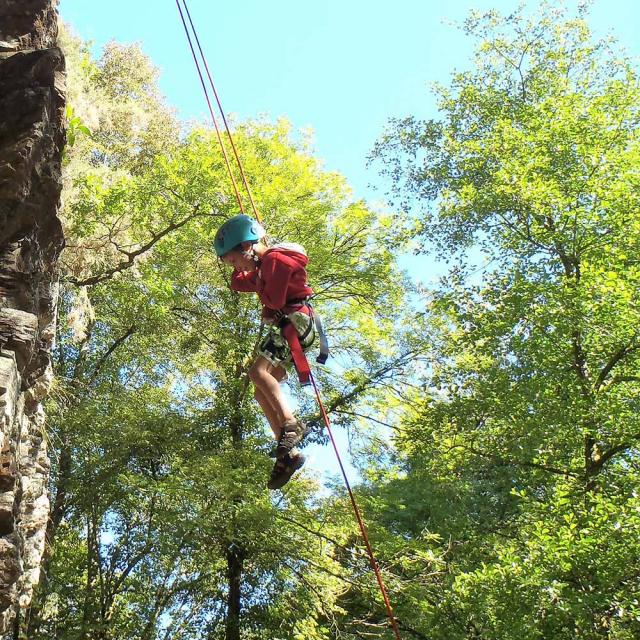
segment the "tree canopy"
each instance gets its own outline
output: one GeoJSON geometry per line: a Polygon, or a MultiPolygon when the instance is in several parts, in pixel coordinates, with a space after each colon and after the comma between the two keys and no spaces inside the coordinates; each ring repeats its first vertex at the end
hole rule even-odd
{"type": "Polygon", "coordinates": [[[423,247],[435,247],[455,264],[429,300],[425,336],[431,343],[431,368],[404,421],[397,443],[406,454],[406,481],[413,489],[421,478],[438,504],[422,522],[457,543],[447,550],[452,564],[444,595],[427,618],[443,638],[631,638],[638,633],[637,463],[638,449],[638,276],[636,254],[638,243],[638,78],[634,67],[609,42],[594,42],[582,15],[569,20],[563,12],[547,8],[531,19],[519,12],[504,19],[493,12],[470,16],[464,29],[479,41],[474,68],[455,75],[450,86],[438,88],[441,118],[423,123],[412,118],[395,121],[376,147],[374,158],[383,161],[395,196],[413,209],[423,247]]]}

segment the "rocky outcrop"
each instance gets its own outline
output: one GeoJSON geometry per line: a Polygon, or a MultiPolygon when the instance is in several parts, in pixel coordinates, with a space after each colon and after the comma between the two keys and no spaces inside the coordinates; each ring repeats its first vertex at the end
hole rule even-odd
{"type": "Polygon", "coordinates": [[[38,579],[49,506],[47,492],[49,463],[44,435],[44,414],[41,403],[47,393],[51,375],[50,352],[53,344],[57,298],[57,259],[63,245],[62,227],[57,216],[61,186],[61,159],[64,140],[64,57],[56,45],[57,29],[56,0],[0,0],[0,636],[10,628],[18,610],[27,606],[38,579]]]}

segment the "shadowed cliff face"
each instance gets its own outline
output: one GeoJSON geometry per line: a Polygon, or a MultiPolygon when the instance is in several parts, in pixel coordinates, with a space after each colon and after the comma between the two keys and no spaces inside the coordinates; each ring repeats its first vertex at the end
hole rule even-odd
{"type": "Polygon", "coordinates": [[[55,332],[55,315],[57,300],[57,258],[63,246],[62,230],[57,215],[61,185],[61,158],[64,141],[64,60],[61,51],[55,47],[57,32],[56,0],[0,0],[0,635],[10,628],[18,610],[27,606],[38,578],[49,505],[46,489],[49,465],[43,433],[44,417],[41,401],[46,395],[51,374],[50,353],[55,332]]]}

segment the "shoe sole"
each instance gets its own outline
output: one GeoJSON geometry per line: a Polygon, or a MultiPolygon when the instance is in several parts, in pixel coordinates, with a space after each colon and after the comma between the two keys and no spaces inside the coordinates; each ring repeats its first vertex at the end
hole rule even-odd
{"type": "Polygon", "coordinates": [[[305,464],[306,458],[300,454],[295,460],[294,464],[285,468],[285,472],[276,479],[267,483],[267,487],[271,490],[279,489],[288,483],[291,478],[295,473],[298,470],[305,464]]]}

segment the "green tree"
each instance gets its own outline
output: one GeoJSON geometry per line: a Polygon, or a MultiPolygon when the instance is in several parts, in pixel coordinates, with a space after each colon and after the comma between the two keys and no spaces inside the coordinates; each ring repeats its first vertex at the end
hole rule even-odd
{"type": "MultiPolygon", "coordinates": [[[[426,638],[611,638],[627,640],[640,634],[638,602],[638,469],[640,374],[639,309],[638,134],[640,95],[635,66],[609,41],[594,42],[581,9],[576,18],[547,6],[529,18],[522,9],[504,18],[495,12],[472,14],[463,27],[478,43],[474,68],[454,75],[449,87],[436,87],[441,118],[422,122],[412,117],[394,121],[373,152],[374,160],[382,160],[396,198],[414,212],[423,251],[434,250],[454,264],[430,298],[422,336],[431,353],[422,391],[407,411],[397,443],[406,458],[406,477],[391,481],[377,493],[392,505],[400,490],[411,496],[416,517],[404,536],[425,529],[443,539],[438,554],[446,552],[448,575],[425,581],[423,609],[408,617],[426,638]]],[[[388,505],[386,520],[403,524],[388,505]]]]}

